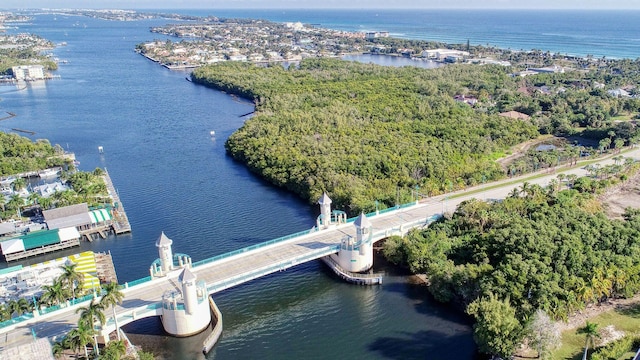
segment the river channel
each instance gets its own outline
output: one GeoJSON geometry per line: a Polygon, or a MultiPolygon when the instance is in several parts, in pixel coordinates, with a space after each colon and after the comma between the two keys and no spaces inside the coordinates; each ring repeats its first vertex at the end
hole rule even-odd
{"type": "MultiPolygon", "coordinates": [[[[163,230],[173,241],[173,251],[188,254],[195,261],[310,228],[315,224],[317,208],[259,179],[224,153],[224,140],[247,119],[240,116],[253,110],[252,103],[185,81],[187,73],[170,71],[134,53],[135,44],[163,37],[149,32],[149,27],[165,23],[157,20],[117,22],[78,17],[39,15],[31,23],[9,31],[36,33],[56,43],[66,43],[53,51],[55,57],[65,61],[56,73],[61,78],[20,88],[0,86],[0,111],[16,113],[16,117],[0,123],[2,132],[17,128],[36,132],[32,139],[45,138],[76,154],[81,170],[90,171],[97,167],[107,168],[131,222],[132,233],[83,243],[82,250],[111,251],[120,283],[147,276],[150,264],[158,257],[154,243],[163,230]]],[[[426,289],[398,270],[379,261],[376,269],[385,272],[384,285],[365,288],[346,284],[331,274],[321,262],[311,262],[216,294],[215,299],[224,316],[224,331],[220,342],[206,359],[473,359],[476,355],[469,321],[461,314],[438,304],[428,296],[426,289]]],[[[201,359],[202,335],[181,340],[163,335],[158,319],[148,319],[126,327],[132,340],[165,359],[201,359]]],[[[57,253],[49,258],[77,252],[77,248],[65,253],[57,253]]],[[[42,256],[29,262],[47,260],[42,256]]]]}

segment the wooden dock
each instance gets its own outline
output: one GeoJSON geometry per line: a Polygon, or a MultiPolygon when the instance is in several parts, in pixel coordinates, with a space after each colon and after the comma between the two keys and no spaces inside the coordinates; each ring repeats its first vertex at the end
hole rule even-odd
{"type": "Polygon", "coordinates": [[[107,189],[114,203],[112,227],[116,235],[124,233],[131,232],[131,227],[128,218],[110,177],[105,167],[104,172],[104,179],[107,186],[107,189]]]}

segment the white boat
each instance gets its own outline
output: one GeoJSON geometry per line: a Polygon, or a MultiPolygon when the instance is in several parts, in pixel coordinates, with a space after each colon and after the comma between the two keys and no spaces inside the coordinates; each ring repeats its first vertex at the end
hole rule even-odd
{"type": "Polygon", "coordinates": [[[38,174],[40,178],[51,178],[58,177],[59,169],[51,168],[50,168],[39,172],[38,174]]]}

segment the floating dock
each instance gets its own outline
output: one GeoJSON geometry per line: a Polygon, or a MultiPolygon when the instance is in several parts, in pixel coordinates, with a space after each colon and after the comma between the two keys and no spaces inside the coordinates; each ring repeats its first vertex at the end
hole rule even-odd
{"type": "Polygon", "coordinates": [[[112,211],[113,217],[112,227],[116,235],[124,233],[131,232],[131,227],[128,218],[117,193],[110,177],[105,167],[104,172],[104,177],[108,192],[112,198],[114,203],[114,207],[112,211]]]}

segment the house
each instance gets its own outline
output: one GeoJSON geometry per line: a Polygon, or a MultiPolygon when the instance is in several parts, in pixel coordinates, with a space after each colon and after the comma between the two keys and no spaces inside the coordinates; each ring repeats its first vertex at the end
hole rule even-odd
{"type": "Polygon", "coordinates": [[[476,105],[478,101],[476,97],[470,96],[461,95],[457,95],[453,97],[455,101],[467,104],[471,106],[475,106],[476,105]]]}
{"type": "Polygon", "coordinates": [[[537,73],[564,73],[565,69],[556,65],[553,66],[537,68],[530,68],[527,70],[537,73]]]}
{"type": "Polygon", "coordinates": [[[621,88],[616,89],[608,90],[607,93],[613,97],[620,98],[630,98],[631,96],[629,92],[621,88]]]}

